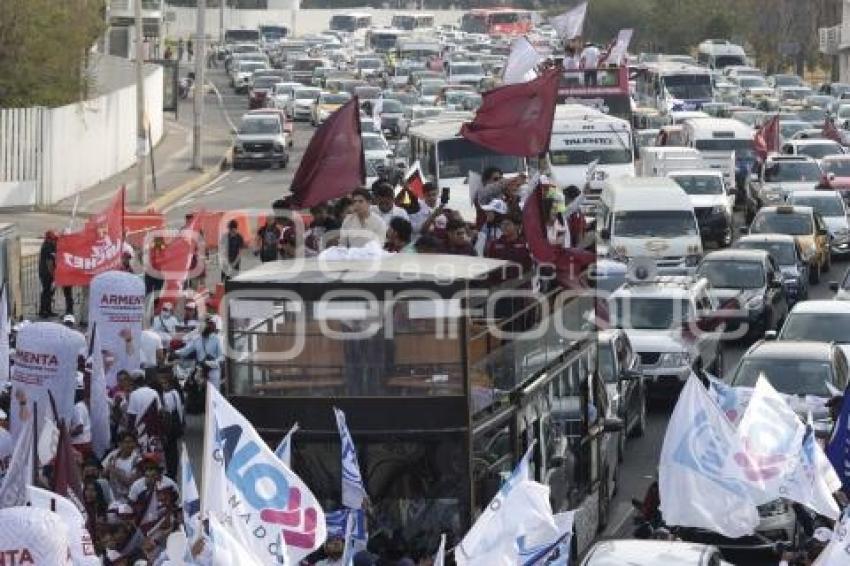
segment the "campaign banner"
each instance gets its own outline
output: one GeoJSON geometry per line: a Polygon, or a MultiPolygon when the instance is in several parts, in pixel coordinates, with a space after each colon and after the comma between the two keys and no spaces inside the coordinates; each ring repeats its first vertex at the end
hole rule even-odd
{"type": "Polygon", "coordinates": [[[19,506],[0,509],[0,564],[19,565],[49,565],[64,566],[73,564],[69,557],[69,540],[68,531],[60,515],[47,510],[30,507],[19,506]]]}
{"type": "Polygon", "coordinates": [[[12,387],[12,401],[17,409],[10,411],[10,426],[12,434],[16,437],[20,426],[20,412],[17,408],[17,403],[25,404],[27,412],[31,414],[34,403],[38,403],[39,430],[43,428],[43,422],[46,415],[50,414],[51,408],[48,391],[51,393],[56,405],[58,417],[70,423],[73,414],[78,356],[86,349],[86,340],[82,334],[60,324],[51,322],[36,322],[22,328],[17,335],[13,369],[11,377],[12,387]]]}
{"type": "Polygon", "coordinates": [[[110,271],[99,274],[92,279],[89,297],[89,324],[96,334],[98,344],[105,359],[113,362],[105,368],[107,386],[112,387],[116,385],[117,372],[123,369],[131,370],[140,368],[140,344],[145,303],[145,290],[143,280],[134,274],[116,271],[110,271]]]}
{"type": "MultiPolygon", "coordinates": [[[[102,564],[101,560],[96,555],[92,539],[86,527],[84,516],[72,501],[62,496],[47,490],[34,486],[27,486],[29,504],[35,508],[53,511],[63,520],[68,530],[70,553],[74,566],[98,566],[102,564]]],[[[0,560],[0,565],[4,564],[0,560]]]]}

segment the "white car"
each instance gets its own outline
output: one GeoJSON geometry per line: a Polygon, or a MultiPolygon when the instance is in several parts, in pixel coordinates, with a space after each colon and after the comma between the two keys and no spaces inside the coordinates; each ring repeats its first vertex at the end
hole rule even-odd
{"type": "Polygon", "coordinates": [[[361,137],[363,145],[364,156],[367,161],[376,162],[382,160],[389,164],[392,160],[393,154],[386,140],[382,135],[375,133],[362,133],[361,137]]]}
{"type": "Polygon", "coordinates": [[[850,303],[845,301],[823,300],[801,301],[793,307],[778,333],[774,332],[766,332],[766,337],[782,340],[831,342],[840,346],[844,353],[850,356],[850,303]]]}
{"type": "Polygon", "coordinates": [[[830,249],[833,256],[844,256],[850,253],[850,224],[847,217],[848,212],[845,202],[837,191],[831,190],[814,190],[810,191],[798,191],[789,196],[788,203],[795,206],[807,206],[812,207],[814,211],[822,217],[830,234],[830,249]]]}
{"type": "Polygon", "coordinates": [[[447,63],[447,77],[449,83],[467,85],[472,87],[478,89],[482,81],[486,76],[483,66],[478,62],[466,61],[452,62],[447,63]]]}
{"type": "Polygon", "coordinates": [[[302,86],[294,90],[293,95],[287,104],[287,113],[294,121],[303,120],[310,120],[312,111],[313,104],[316,99],[321,93],[321,89],[312,87],[304,87],[302,86]]]}
{"type": "Polygon", "coordinates": [[[826,139],[794,139],[786,142],[782,145],[781,153],[785,155],[798,155],[807,156],[819,161],[828,156],[845,154],[845,150],[842,145],[832,140],[826,139]]]}
{"type": "MultiPolygon", "coordinates": [[[[288,103],[292,97],[295,90],[304,87],[300,83],[294,82],[280,82],[275,84],[272,90],[272,105],[276,108],[287,111],[288,103]]],[[[292,117],[287,112],[287,116],[292,117]]]]}
{"type": "Polygon", "coordinates": [[[720,248],[731,245],[733,237],[733,209],[735,201],[735,193],[730,191],[722,172],[714,169],[696,170],[672,171],[667,175],[679,184],[685,192],[693,205],[701,235],[704,239],[716,242],[720,248]]]}
{"type": "Polygon", "coordinates": [[[720,552],[716,547],[701,544],[676,541],[644,540],[606,540],[598,542],[590,549],[581,562],[581,566],[612,566],[616,565],[643,566],[727,566],[728,564],[722,560],[720,552]]]}

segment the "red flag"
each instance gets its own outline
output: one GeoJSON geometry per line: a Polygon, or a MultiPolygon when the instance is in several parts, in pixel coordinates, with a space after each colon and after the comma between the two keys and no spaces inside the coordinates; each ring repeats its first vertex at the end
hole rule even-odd
{"type": "Polygon", "coordinates": [[[189,277],[193,259],[198,253],[198,244],[200,240],[200,227],[204,217],[203,211],[194,214],[189,225],[181,229],[179,234],[166,244],[165,249],[158,255],[156,263],[153,267],[158,273],[157,275],[165,281],[164,290],[180,290],[184,281],[189,277]]]}
{"type": "Polygon", "coordinates": [[[404,186],[412,192],[416,197],[420,199],[424,197],[424,181],[421,173],[419,161],[416,161],[406,173],[404,181],[404,186]]]}
{"type": "Polygon", "coordinates": [[[310,207],[347,194],[365,183],[365,164],[362,146],[358,98],[355,96],[331,115],[315,132],[308,145],[291,185],[292,201],[295,206],[303,208],[310,207]]]}
{"type": "Polygon", "coordinates": [[[565,248],[549,244],[543,220],[542,199],[542,186],[538,185],[526,200],[523,210],[523,231],[531,254],[537,261],[541,263],[554,265],[559,283],[566,287],[576,287],[579,283],[579,277],[596,259],[595,254],[578,248],[565,248]]]}
{"type": "Polygon", "coordinates": [[[487,92],[483,96],[483,102],[472,122],[463,124],[460,134],[467,140],[501,154],[528,157],[535,157],[548,151],[553,123],[560,74],[556,68],[550,68],[539,77],[528,82],[502,86],[487,92]]]}
{"type": "Polygon", "coordinates": [[[779,116],[776,115],[761,126],[754,135],[753,144],[754,149],[761,161],[765,161],[769,153],[779,151],[780,143],[780,129],[779,116]]]}
{"type": "Polygon", "coordinates": [[[840,144],[844,145],[843,138],[841,133],[835,125],[834,121],[830,119],[827,119],[824,126],[822,131],[822,135],[827,139],[834,141],[840,144]]]}
{"type": "Polygon", "coordinates": [[[93,277],[103,272],[120,268],[122,257],[123,234],[124,230],[123,219],[125,192],[123,186],[111,203],[105,210],[91,218],[80,232],[60,235],[57,244],[55,282],[59,286],[87,286],[93,277]]]}

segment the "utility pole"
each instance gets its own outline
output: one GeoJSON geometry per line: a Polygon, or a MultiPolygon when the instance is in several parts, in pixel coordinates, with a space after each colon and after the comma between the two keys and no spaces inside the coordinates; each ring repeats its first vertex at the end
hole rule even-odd
{"type": "Polygon", "coordinates": [[[205,84],[206,50],[206,35],[205,31],[206,17],[206,0],[197,0],[197,25],[195,41],[195,74],[193,108],[193,148],[192,169],[203,170],[202,145],[202,126],[205,84]]]}
{"type": "Polygon", "coordinates": [[[224,42],[224,37],[225,15],[225,10],[226,0],[219,0],[219,49],[223,48],[224,42]]]}
{"type": "Polygon", "coordinates": [[[142,5],[142,0],[132,0],[134,5],[135,25],[135,48],[136,93],[137,113],[137,146],[136,150],[137,160],[137,198],[140,205],[147,202],[147,188],[145,182],[146,158],[146,137],[147,129],[145,125],[145,103],[144,80],[144,55],[142,5]]]}

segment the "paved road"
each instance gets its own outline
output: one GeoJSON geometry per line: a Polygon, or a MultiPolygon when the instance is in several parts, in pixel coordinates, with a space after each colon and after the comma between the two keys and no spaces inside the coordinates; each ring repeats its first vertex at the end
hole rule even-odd
{"type": "MultiPolygon", "coordinates": [[[[274,200],[280,198],[288,191],[291,180],[314,130],[308,122],[300,122],[295,124],[294,144],[291,150],[289,165],[286,170],[276,169],[268,169],[228,170],[203,187],[166,208],[166,212],[169,222],[179,222],[187,212],[202,207],[209,210],[261,209],[266,212],[274,200]]],[[[209,96],[206,113],[226,113],[228,121],[238,126],[241,116],[248,111],[248,97],[244,94],[235,94],[229,85],[228,79],[222,69],[208,71],[208,77],[217,89],[220,96],[220,104],[215,103],[215,99],[209,96]]]]}

